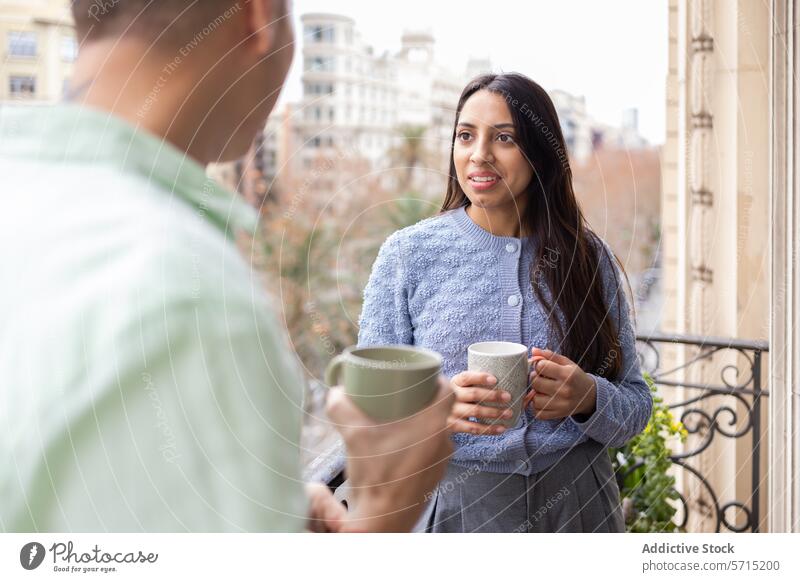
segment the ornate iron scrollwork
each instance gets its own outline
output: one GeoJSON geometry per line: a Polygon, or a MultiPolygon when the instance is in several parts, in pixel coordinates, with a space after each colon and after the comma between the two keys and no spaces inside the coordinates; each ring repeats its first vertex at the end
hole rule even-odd
{"type": "MultiPolygon", "coordinates": [[[[769,350],[767,342],[693,336],[653,334],[637,337],[639,359],[643,371],[648,372],[660,389],[683,388],[697,393],[679,402],[670,403],[669,408],[675,410],[689,434],[699,435],[700,442],[691,449],[671,456],[673,463],[692,479],[696,479],[705,493],[706,505],[718,533],[723,527],[730,532],[759,531],[761,422],[761,398],[769,395],[761,383],[761,355],[769,350]],[[708,449],[717,434],[718,438],[739,439],[750,435],[752,449],[751,496],[744,500],[722,501],[706,476],[690,462],[708,449]],[[674,378],[675,374],[704,362],[710,362],[715,354],[735,352],[744,357],[743,369],[734,364],[724,365],[720,370],[719,384],[707,383],[695,383],[674,378]],[[662,371],[662,346],[669,345],[694,346],[696,354],[677,367],[662,371]],[[715,408],[707,404],[719,401],[715,408]]],[[[688,522],[692,503],[699,500],[688,499],[683,492],[677,491],[681,514],[678,525],[684,528],[688,522]]]]}

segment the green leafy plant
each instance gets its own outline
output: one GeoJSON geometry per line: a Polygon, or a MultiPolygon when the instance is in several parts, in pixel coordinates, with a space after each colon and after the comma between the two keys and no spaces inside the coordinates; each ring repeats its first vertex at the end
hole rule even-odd
{"type": "Polygon", "coordinates": [[[398,230],[414,224],[434,215],[438,209],[438,205],[426,199],[421,195],[412,191],[404,194],[396,199],[384,212],[385,217],[392,230],[398,230]]]}
{"type": "Polygon", "coordinates": [[[643,431],[623,447],[609,449],[614,470],[622,479],[620,491],[627,530],[631,532],[676,532],[680,530],[673,520],[677,509],[671,501],[679,498],[675,485],[675,478],[667,474],[672,464],[671,451],[668,445],[670,441],[685,441],[688,432],[680,421],[675,420],[671,412],[658,395],[654,380],[645,373],[645,379],[653,395],[653,408],[650,420],[643,431]]]}

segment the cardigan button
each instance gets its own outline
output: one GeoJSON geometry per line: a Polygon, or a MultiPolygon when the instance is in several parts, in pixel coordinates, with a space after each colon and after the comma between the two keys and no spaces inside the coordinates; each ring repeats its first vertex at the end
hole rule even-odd
{"type": "Polygon", "coordinates": [[[511,243],[508,243],[505,248],[508,253],[512,253],[516,252],[517,248],[515,244],[511,243]]]}
{"type": "Polygon", "coordinates": [[[516,295],[512,295],[510,296],[509,296],[507,301],[508,305],[514,307],[518,305],[519,303],[519,297],[516,295]]]}

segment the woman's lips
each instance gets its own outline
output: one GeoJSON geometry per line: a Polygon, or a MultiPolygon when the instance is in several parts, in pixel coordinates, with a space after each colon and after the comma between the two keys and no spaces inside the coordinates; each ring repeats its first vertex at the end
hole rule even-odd
{"type": "Polygon", "coordinates": [[[475,190],[482,191],[490,189],[497,185],[500,177],[495,174],[485,173],[476,173],[468,176],[468,180],[471,186],[475,190]]]}

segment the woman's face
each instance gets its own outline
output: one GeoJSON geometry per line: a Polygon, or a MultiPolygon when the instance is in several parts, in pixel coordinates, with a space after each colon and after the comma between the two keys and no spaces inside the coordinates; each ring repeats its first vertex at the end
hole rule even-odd
{"type": "Polygon", "coordinates": [[[458,182],[469,200],[476,207],[491,210],[507,209],[519,215],[525,207],[525,197],[533,175],[533,169],[516,142],[516,134],[512,118],[504,98],[499,94],[481,89],[468,98],[461,111],[457,124],[453,155],[458,182]]]}

